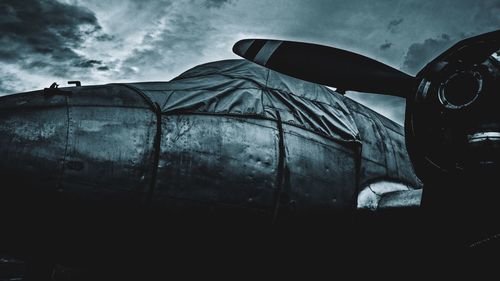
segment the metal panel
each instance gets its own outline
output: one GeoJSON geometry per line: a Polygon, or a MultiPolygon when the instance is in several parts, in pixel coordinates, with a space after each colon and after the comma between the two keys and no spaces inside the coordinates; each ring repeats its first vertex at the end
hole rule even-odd
{"type": "Polygon", "coordinates": [[[55,192],[58,186],[58,182],[61,176],[62,163],[66,144],[68,122],[66,104],[66,98],[62,96],[46,96],[41,91],[17,95],[5,96],[0,99],[0,175],[2,179],[2,192],[9,189],[21,191],[22,187],[34,187],[38,191],[44,191],[55,192]]]}
{"type": "Polygon", "coordinates": [[[410,185],[414,188],[419,188],[423,185],[418,179],[413,169],[406,147],[404,135],[404,128],[398,125],[394,122],[383,116],[377,115],[377,119],[384,126],[385,130],[386,139],[385,143],[387,147],[390,147],[390,152],[387,157],[393,157],[393,162],[395,163],[396,171],[391,171],[390,174],[393,178],[398,179],[402,182],[410,185]]]}
{"type": "Polygon", "coordinates": [[[67,153],[65,161],[62,183],[62,191],[67,198],[75,198],[81,200],[89,199],[104,202],[139,203],[145,200],[152,180],[154,151],[153,147],[156,130],[156,115],[142,97],[137,93],[125,87],[112,85],[101,87],[90,87],[86,89],[80,89],[69,97],[69,132],[67,153]]]}
{"type": "Polygon", "coordinates": [[[386,161],[386,150],[384,142],[385,141],[373,119],[364,114],[351,110],[353,117],[356,121],[362,142],[361,164],[360,171],[360,186],[363,186],[377,179],[387,177],[388,173],[386,161]]]}
{"type": "Polygon", "coordinates": [[[213,115],[174,115],[170,116],[162,116],[162,134],[161,150],[157,186],[153,196],[153,204],[178,209],[203,205],[240,207],[272,211],[274,207],[275,188],[277,175],[278,151],[278,134],[275,122],[267,120],[235,118],[213,115]]]}
{"type": "Polygon", "coordinates": [[[391,137],[403,138],[403,136],[397,134],[393,131],[385,127],[381,120],[383,117],[373,112],[368,112],[371,117],[372,122],[374,123],[379,136],[382,143],[383,150],[381,152],[385,160],[387,172],[386,178],[391,179],[399,179],[397,162],[395,152],[391,141],[391,137]],[[390,135],[389,132],[394,133],[390,135]]]}
{"type": "Polygon", "coordinates": [[[409,184],[414,188],[419,188],[423,185],[418,179],[414,171],[409,158],[404,141],[404,137],[397,133],[391,130],[387,129],[388,140],[390,140],[387,145],[391,145],[393,150],[394,155],[394,159],[397,164],[397,169],[394,173],[400,181],[409,184]]]}
{"type": "Polygon", "coordinates": [[[367,108],[360,104],[356,103],[346,97],[344,101],[348,106],[357,125],[363,145],[362,154],[360,188],[381,179],[410,184],[414,188],[420,188],[421,184],[417,179],[407,153],[404,141],[404,132],[403,128],[394,122],[367,108]]]}
{"type": "Polygon", "coordinates": [[[359,159],[359,147],[353,143],[341,143],[318,135],[297,127],[283,124],[284,132],[284,141],[286,149],[286,168],[285,172],[289,179],[285,179],[284,192],[288,195],[290,208],[297,210],[306,209],[312,210],[319,209],[348,208],[354,206],[357,180],[357,170],[356,159],[359,159]]]}
{"type": "Polygon", "coordinates": [[[70,106],[91,106],[93,105],[103,107],[120,107],[118,108],[131,107],[143,108],[147,109],[150,108],[148,102],[136,91],[126,86],[119,84],[109,84],[107,85],[102,85],[81,87],[59,88],[63,90],[70,90],[73,94],[71,95],[69,100],[70,106]]]}

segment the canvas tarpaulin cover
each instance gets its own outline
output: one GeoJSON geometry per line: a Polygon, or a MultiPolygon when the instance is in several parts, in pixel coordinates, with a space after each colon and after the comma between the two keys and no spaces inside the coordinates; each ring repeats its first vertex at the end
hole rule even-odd
{"type": "Polygon", "coordinates": [[[251,116],[278,120],[278,115],[282,122],[307,129],[332,138],[346,141],[359,139],[357,127],[340,95],[324,86],[304,81],[281,74],[245,60],[226,60],[200,65],[189,70],[169,82],[149,82],[128,84],[141,92],[160,105],[162,113],[195,113],[251,116]]]}

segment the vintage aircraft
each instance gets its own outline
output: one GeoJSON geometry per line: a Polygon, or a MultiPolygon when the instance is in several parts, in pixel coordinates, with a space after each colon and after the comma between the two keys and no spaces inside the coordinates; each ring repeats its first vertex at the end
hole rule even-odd
{"type": "MultiPolygon", "coordinates": [[[[3,179],[12,183],[13,191],[29,190],[47,198],[108,204],[163,207],[177,211],[199,209],[240,209],[259,214],[271,221],[291,212],[354,208],[376,208],[385,193],[420,189],[421,185],[414,173],[405,149],[403,128],[399,125],[344,96],[325,87],[283,75],[244,60],[230,60],[199,65],[169,82],[151,82],[48,89],[1,97],[0,148],[0,172],[3,179]]],[[[411,204],[418,205],[418,191],[411,204]]]]}
{"type": "Polygon", "coordinates": [[[156,222],[181,217],[204,217],[213,213],[218,218],[228,215],[240,223],[256,219],[274,223],[296,217],[337,214],[344,210],[419,207],[423,180],[424,185],[423,202],[432,210],[451,210],[459,201],[479,211],[484,205],[495,206],[491,200],[496,193],[490,183],[498,169],[499,158],[500,124],[497,111],[500,67],[496,51],[500,49],[500,30],[461,41],[431,62],[415,78],[364,56],[331,47],[296,42],[256,39],[243,40],[235,44],[233,51],[250,61],[232,60],[209,63],[191,69],[169,82],[130,83],[58,88],[56,84],[43,90],[0,97],[0,176],[3,182],[2,193],[3,207],[22,215],[22,221],[35,217],[39,227],[48,226],[62,233],[66,244],[71,236],[96,226],[87,218],[106,217],[106,212],[116,214],[125,209],[154,211],[156,222]],[[348,90],[393,95],[407,98],[405,129],[393,122],[343,95],[348,90]],[[69,225],[77,226],[78,231],[68,232],[69,225]],[[336,92],[319,84],[337,87],[336,92]]]}
{"type": "Polygon", "coordinates": [[[308,81],[336,87],[340,89],[397,96],[406,98],[405,143],[416,174],[424,183],[422,204],[430,214],[435,226],[447,228],[445,236],[458,235],[462,244],[472,246],[480,245],[497,237],[500,230],[497,221],[500,209],[497,199],[500,194],[497,185],[497,176],[500,171],[500,116],[498,112],[500,81],[500,29],[460,41],[429,63],[414,77],[372,59],[340,49],[312,44],[286,41],[255,39],[242,40],[235,44],[233,51],[243,57],[271,69],[308,81]]]}

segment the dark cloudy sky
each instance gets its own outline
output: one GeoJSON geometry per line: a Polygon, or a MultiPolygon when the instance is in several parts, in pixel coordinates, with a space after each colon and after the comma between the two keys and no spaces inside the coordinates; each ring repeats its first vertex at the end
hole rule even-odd
{"type": "MultiPolygon", "coordinates": [[[[348,49],[374,58],[414,75],[425,63],[462,38],[500,28],[500,0],[410,0],[406,1],[314,0],[118,0],[0,0],[0,95],[46,87],[55,81],[63,85],[69,80],[81,80],[84,85],[111,82],[169,80],[192,66],[211,61],[236,57],[231,51],[232,44],[240,39],[251,37],[306,41],[348,49]]],[[[352,93],[347,95],[365,104],[401,123],[405,102],[398,98],[352,93]]]]}

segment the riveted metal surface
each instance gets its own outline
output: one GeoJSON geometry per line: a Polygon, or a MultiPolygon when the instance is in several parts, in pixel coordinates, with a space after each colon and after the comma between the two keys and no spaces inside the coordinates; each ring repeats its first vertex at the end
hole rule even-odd
{"type": "Polygon", "coordinates": [[[391,147],[392,153],[387,155],[386,157],[393,157],[397,168],[397,172],[391,171],[390,173],[393,177],[401,182],[409,185],[414,188],[421,188],[422,184],[416,175],[411,164],[404,139],[404,128],[398,125],[394,122],[380,115],[377,115],[373,117],[377,118],[385,128],[384,138],[383,138],[386,145],[391,147]]]}
{"type": "Polygon", "coordinates": [[[123,203],[132,202],[140,203],[144,201],[152,179],[153,163],[153,146],[156,129],[156,116],[146,101],[136,92],[126,87],[118,85],[106,85],[108,86],[85,87],[74,92],[69,98],[69,111],[68,144],[61,186],[61,190],[66,197],[82,200],[86,199],[103,201],[105,200],[123,203]]]}
{"type": "Polygon", "coordinates": [[[357,124],[362,142],[361,162],[360,169],[360,186],[363,186],[372,181],[381,178],[387,177],[388,173],[386,161],[386,151],[382,136],[379,131],[379,127],[375,124],[371,116],[365,113],[362,107],[351,101],[346,101],[346,103],[350,108],[353,118],[357,124]]]}
{"type": "Polygon", "coordinates": [[[399,179],[398,173],[398,169],[395,152],[390,138],[394,136],[401,137],[403,136],[398,135],[393,131],[385,127],[381,120],[382,118],[378,116],[372,112],[367,112],[371,118],[372,122],[374,123],[382,144],[383,149],[378,153],[381,153],[385,160],[386,170],[387,168],[387,173],[386,177],[389,178],[399,179]]]}
{"type": "Polygon", "coordinates": [[[362,142],[362,151],[360,173],[360,188],[377,180],[390,180],[411,185],[414,188],[420,188],[421,184],[415,174],[408,155],[404,141],[404,132],[403,128],[392,121],[357,103],[345,97],[344,101],[349,108],[356,123],[359,131],[362,142]]]}
{"type": "MultiPolygon", "coordinates": [[[[166,111],[162,113],[144,93],[130,85],[111,84],[100,86],[62,88],[64,94],[37,92],[26,93],[0,98],[0,172],[4,179],[14,181],[19,185],[57,193],[64,198],[105,202],[142,203],[176,209],[219,206],[263,211],[275,215],[286,209],[334,209],[354,207],[359,188],[381,179],[413,184],[416,180],[403,144],[402,130],[399,126],[345,97],[341,97],[347,107],[342,109],[353,128],[357,126],[355,139],[335,137],[289,123],[274,110],[271,117],[252,115],[245,116],[241,111],[166,111]]],[[[186,91],[193,99],[201,93],[186,91]]],[[[170,106],[172,101],[164,100],[163,106],[170,106]]]]}
{"type": "Polygon", "coordinates": [[[348,144],[335,141],[294,126],[284,124],[284,142],[286,150],[285,163],[285,178],[284,191],[290,201],[281,203],[287,203],[292,210],[319,209],[350,208],[354,203],[357,180],[356,159],[359,159],[359,146],[355,143],[348,144]]]}
{"type": "Polygon", "coordinates": [[[398,133],[388,129],[387,132],[387,143],[391,145],[393,150],[394,155],[394,159],[397,164],[397,179],[403,182],[411,185],[412,187],[417,188],[421,187],[421,183],[416,176],[414,171],[412,165],[408,163],[409,158],[404,141],[404,136],[398,133]]]}
{"type": "Polygon", "coordinates": [[[273,207],[276,188],[278,153],[278,134],[275,122],[269,120],[236,118],[214,115],[167,115],[162,117],[163,132],[157,185],[152,198],[153,204],[167,207],[184,208],[191,206],[199,206],[211,204],[217,206],[229,206],[272,211],[273,207]]]}

